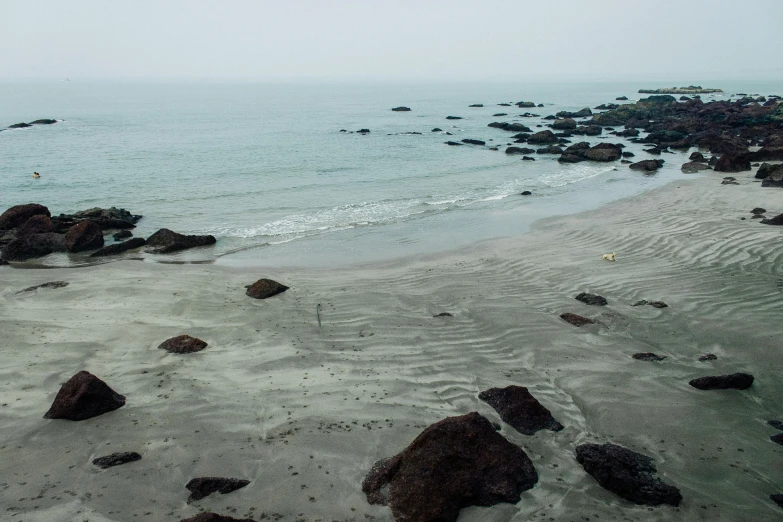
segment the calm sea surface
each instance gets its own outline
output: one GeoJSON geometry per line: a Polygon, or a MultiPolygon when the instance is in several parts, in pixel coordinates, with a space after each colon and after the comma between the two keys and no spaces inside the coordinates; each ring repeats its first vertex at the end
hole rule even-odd
{"type": "MultiPolygon", "coordinates": [[[[520,117],[525,111],[542,116],[612,102],[621,94],[637,100],[636,90],[658,84],[545,83],[388,85],[384,84],[140,83],[60,82],[0,83],[0,127],[41,118],[61,119],[57,124],[0,132],[0,211],[14,204],[37,202],[47,205],[54,215],[95,207],[117,206],[145,216],[134,233],[145,237],[163,226],[183,233],[216,235],[218,244],[164,259],[252,266],[333,266],[455,249],[484,239],[521,234],[538,218],[593,208],[688,176],[678,172],[684,156],[663,154],[667,167],[649,177],[617,164],[558,164],[554,155],[535,155],[535,163],[502,153],[512,133],[487,127],[493,121],[521,122],[533,128],[546,122],[539,117],[520,117]],[[528,110],[496,105],[525,100],[546,105],[528,110]],[[444,145],[465,138],[487,140],[487,147],[444,145]],[[399,104],[411,107],[411,112],[391,112],[399,104]],[[368,127],[368,135],[349,132],[368,127]],[[533,196],[519,196],[522,190],[532,190],[533,196]],[[445,120],[448,115],[461,116],[462,120],[445,120]],[[501,145],[501,151],[488,150],[490,145],[501,145]],[[41,179],[32,179],[33,170],[41,173],[41,179]]],[[[728,92],[771,94],[782,90],[776,83],[717,85],[728,92]]],[[[44,260],[47,265],[62,265],[81,261],[59,253],[44,260]]],[[[649,157],[640,146],[625,142],[638,160],[649,157]]],[[[587,141],[624,141],[607,135],[587,141]]]]}

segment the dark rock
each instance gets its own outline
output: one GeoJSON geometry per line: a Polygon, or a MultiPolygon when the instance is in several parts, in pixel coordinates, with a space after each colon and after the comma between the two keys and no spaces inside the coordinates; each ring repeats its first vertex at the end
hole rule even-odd
{"type": "Polygon", "coordinates": [[[555,145],[549,145],[549,146],[537,149],[535,153],[542,154],[562,154],[564,150],[560,147],[555,145]]]}
{"type": "Polygon", "coordinates": [[[632,356],[635,360],[650,361],[661,361],[667,358],[665,356],[661,356],[651,352],[647,352],[643,353],[637,353],[632,356]]]}
{"type": "Polygon", "coordinates": [[[558,162],[563,163],[577,163],[586,160],[582,156],[574,154],[565,153],[558,158],[558,162]]]}
{"type": "Polygon", "coordinates": [[[432,316],[434,317],[453,317],[453,314],[447,312],[442,312],[442,313],[432,316]]]}
{"type": "Polygon", "coordinates": [[[239,519],[228,516],[222,515],[212,512],[205,512],[189,518],[180,520],[180,522],[257,522],[251,519],[239,519]]]}
{"type": "Polygon", "coordinates": [[[629,138],[635,137],[639,136],[640,132],[640,131],[634,128],[629,128],[622,131],[616,133],[617,136],[629,138]]]}
{"type": "Polygon", "coordinates": [[[8,127],[10,129],[27,128],[33,126],[30,124],[22,122],[21,122],[19,123],[13,124],[8,127]]]}
{"type": "Polygon", "coordinates": [[[634,157],[635,155],[635,154],[629,151],[625,151],[627,152],[622,152],[622,157],[627,158],[634,157]]]}
{"type": "Polygon", "coordinates": [[[717,376],[708,376],[690,380],[689,385],[695,388],[702,390],[729,389],[736,389],[743,390],[747,389],[752,385],[754,378],[752,375],[743,373],[734,373],[736,374],[717,376]]]}
{"type": "Polygon", "coordinates": [[[588,141],[582,141],[584,142],[579,142],[571,145],[565,149],[564,153],[569,154],[575,154],[580,151],[587,150],[591,147],[588,141]]]}
{"type": "Polygon", "coordinates": [[[527,148],[523,147],[519,147],[511,146],[513,147],[508,147],[505,151],[506,154],[529,154],[535,152],[535,149],[527,148]]]}
{"type": "Polygon", "coordinates": [[[768,420],[767,423],[769,425],[776,429],[781,430],[783,430],[783,421],[777,420],[768,420]]]}
{"type": "Polygon", "coordinates": [[[65,219],[69,218],[76,221],[91,220],[100,226],[102,230],[113,229],[125,229],[134,228],[134,225],[143,217],[140,215],[135,215],[125,209],[113,207],[106,209],[98,207],[77,212],[71,215],[60,214],[57,219],[65,219]]]}
{"type": "Polygon", "coordinates": [[[246,295],[256,299],[265,299],[276,295],[286,291],[289,287],[269,279],[261,279],[247,287],[246,295]]]}
{"type": "Polygon", "coordinates": [[[522,108],[531,108],[536,106],[537,105],[533,102],[525,101],[520,101],[515,104],[517,107],[522,108]]]}
{"type": "Polygon", "coordinates": [[[391,109],[392,111],[399,112],[407,112],[412,110],[408,107],[403,106],[399,106],[391,109]]]}
{"type": "Polygon", "coordinates": [[[709,160],[708,161],[708,165],[712,167],[713,167],[717,164],[718,158],[717,156],[711,156],[709,160]]]}
{"type": "Polygon", "coordinates": [[[783,445],[783,433],[780,433],[769,437],[771,441],[776,443],[777,444],[783,445]]]}
{"type": "Polygon", "coordinates": [[[779,494],[771,494],[770,497],[771,500],[781,507],[783,507],[783,493],[779,494]]]}
{"type": "Polygon", "coordinates": [[[76,421],[85,420],[117,409],[125,405],[125,397],[117,393],[100,379],[86,371],[80,371],[68,380],[61,388],[57,394],[52,405],[43,418],[50,419],[64,419],[76,421]]]}
{"type": "Polygon", "coordinates": [[[396,456],[376,462],[362,483],[362,490],[371,504],[389,505],[395,520],[452,522],[457,520],[460,509],[470,506],[491,506],[502,502],[519,503],[521,493],[533,487],[539,478],[530,459],[521,448],[510,443],[498,433],[490,422],[475,411],[466,415],[447,418],[428,427],[405,449],[396,456]]]}
{"type": "Polygon", "coordinates": [[[186,335],[181,335],[166,340],[157,347],[171,353],[181,354],[198,352],[206,348],[208,344],[203,340],[186,335]]]}
{"type": "Polygon", "coordinates": [[[464,144],[457,142],[451,141],[444,142],[444,143],[450,146],[461,146],[464,144]]]}
{"type": "Polygon", "coordinates": [[[725,179],[720,183],[723,185],[738,185],[740,184],[732,179],[730,180],[725,180],[725,179]]]}
{"type": "Polygon", "coordinates": [[[104,240],[102,230],[97,224],[89,220],[85,220],[69,228],[65,236],[65,248],[70,252],[77,252],[98,249],[104,246],[104,240]]]}
{"type": "Polygon", "coordinates": [[[767,163],[763,163],[759,168],[755,175],[755,179],[765,179],[771,177],[783,177],[783,164],[774,165],[767,163]]]}
{"type": "Polygon", "coordinates": [[[575,326],[580,327],[584,325],[596,323],[591,319],[576,314],[570,313],[565,313],[560,315],[560,318],[571,324],[575,326]]]}
{"type": "Polygon", "coordinates": [[[480,393],[479,398],[488,404],[499,413],[502,420],[521,433],[527,435],[532,435],[541,430],[546,429],[557,432],[563,429],[562,425],[553,418],[550,411],[531,395],[527,388],[513,385],[505,388],[493,388],[480,393]]]}
{"type": "Polygon", "coordinates": [[[17,237],[42,233],[49,233],[53,231],[52,223],[50,217],[45,215],[39,214],[31,217],[20,226],[17,230],[17,237]]]}
{"type": "MultiPolygon", "coordinates": [[[[760,221],[760,223],[765,224],[772,225],[776,225],[778,226],[783,225],[783,214],[780,214],[770,219],[764,219],[760,221]]],[[[3,256],[6,260],[11,258],[6,258],[5,255],[3,256]]]]}
{"type": "Polygon", "coordinates": [[[575,129],[577,126],[576,122],[570,118],[563,119],[559,119],[554,121],[551,127],[558,130],[568,130],[575,129]]]}
{"type": "Polygon", "coordinates": [[[464,118],[457,116],[456,116],[447,116],[446,119],[449,120],[460,120],[464,118]]]}
{"type": "Polygon", "coordinates": [[[724,172],[733,173],[751,170],[750,161],[746,158],[747,157],[729,154],[724,154],[717,162],[714,167],[715,172],[724,172]]]}
{"type": "Polygon", "coordinates": [[[500,106],[508,107],[513,106],[510,103],[500,103],[496,105],[500,106]]]}
{"type": "Polygon", "coordinates": [[[494,116],[492,117],[501,117],[506,116],[509,114],[507,113],[497,113],[492,115],[494,116]]]}
{"type": "Polygon", "coordinates": [[[100,249],[93,253],[90,257],[102,257],[121,254],[129,250],[142,247],[146,244],[146,240],[142,238],[133,238],[127,241],[110,245],[100,249]]]}
{"type": "Polygon", "coordinates": [[[479,108],[485,106],[482,104],[471,104],[473,105],[469,105],[469,107],[475,108],[479,108]]]}
{"type": "Polygon", "coordinates": [[[661,301],[655,301],[641,300],[630,306],[639,306],[648,305],[652,306],[656,308],[665,308],[669,306],[665,303],[661,301]]]}
{"type": "Polygon", "coordinates": [[[18,227],[35,215],[42,215],[50,217],[51,215],[47,207],[39,204],[31,203],[30,204],[18,205],[8,208],[0,217],[0,230],[6,230],[18,227]]]}
{"type": "Polygon", "coordinates": [[[483,141],[474,139],[463,139],[462,142],[468,144],[483,146],[487,144],[483,141]]]}
{"type": "Polygon", "coordinates": [[[539,132],[532,135],[528,138],[528,143],[533,144],[546,144],[557,143],[558,139],[551,130],[546,130],[539,132]]]}
{"type": "Polygon", "coordinates": [[[110,455],[94,459],[92,463],[98,467],[104,469],[140,460],[142,458],[141,455],[135,452],[123,452],[121,453],[114,453],[110,455]]]}
{"type": "Polygon", "coordinates": [[[117,240],[118,241],[124,239],[129,238],[133,236],[133,233],[129,230],[125,229],[127,230],[122,230],[112,235],[113,239],[117,240]]]}
{"type": "Polygon", "coordinates": [[[57,123],[57,120],[53,119],[39,119],[34,121],[30,122],[30,125],[49,125],[57,123]]]}
{"type": "Polygon", "coordinates": [[[706,159],[701,152],[694,151],[689,157],[689,160],[695,162],[704,162],[708,161],[706,159]]]}
{"type": "Polygon", "coordinates": [[[753,214],[763,214],[767,212],[767,210],[763,208],[759,207],[756,207],[750,211],[753,214]]]}
{"type": "Polygon", "coordinates": [[[16,293],[21,293],[34,291],[38,289],[57,289],[65,287],[69,285],[69,282],[59,281],[52,281],[54,282],[49,282],[42,284],[28,287],[16,293]]]}
{"type": "Polygon", "coordinates": [[[696,173],[703,170],[709,169],[709,167],[704,163],[692,161],[693,162],[688,162],[684,163],[681,167],[681,171],[684,173],[696,173]]]}
{"type": "Polygon", "coordinates": [[[594,108],[596,110],[613,110],[619,108],[619,104],[608,103],[610,104],[602,104],[594,108]]]}
{"type": "Polygon", "coordinates": [[[528,190],[525,190],[520,193],[521,195],[526,196],[532,195],[532,192],[528,190]]]}
{"type": "Polygon", "coordinates": [[[601,486],[625,499],[637,504],[655,506],[663,504],[678,506],[682,500],[682,496],[677,488],[665,483],[653,475],[657,470],[651,458],[614,444],[584,444],[576,447],[576,459],[584,468],[587,473],[594,477],[601,486]]]}
{"type": "Polygon", "coordinates": [[[650,172],[654,171],[663,166],[664,160],[644,160],[639,162],[633,163],[629,165],[629,169],[650,172]]]}
{"type": "Polygon", "coordinates": [[[699,357],[698,360],[701,362],[705,362],[719,359],[716,355],[710,353],[699,357]]]}
{"type": "Polygon", "coordinates": [[[443,132],[442,129],[436,127],[431,130],[431,132],[443,132]]]}
{"type": "Polygon", "coordinates": [[[589,305],[603,306],[607,304],[607,300],[603,297],[595,294],[582,292],[577,295],[575,299],[589,305]]]}
{"type": "Polygon", "coordinates": [[[216,240],[214,236],[210,235],[183,235],[164,228],[157,231],[147,239],[146,245],[154,248],[153,253],[168,253],[185,249],[215,244],[216,240]]]}
{"type": "Polygon", "coordinates": [[[627,101],[628,99],[629,98],[625,96],[621,96],[616,98],[617,101],[627,101]]]}
{"type": "Polygon", "coordinates": [[[535,161],[535,158],[528,156],[523,156],[522,160],[527,161],[535,161]]]}
{"type": "Polygon", "coordinates": [[[199,500],[213,493],[227,494],[247,486],[250,482],[249,480],[229,478],[213,477],[201,477],[192,479],[185,486],[191,493],[187,501],[188,503],[199,500]]]}
{"type": "Polygon", "coordinates": [[[562,111],[556,113],[556,118],[582,118],[592,116],[592,111],[586,107],[576,112],[562,111]]]}
{"type": "MultiPolygon", "coordinates": [[[[497,122],[493,122],[487,125],[492,128],[498,128],[504,130],[512,132],[523,133],[529,133],[533,131],[530,128],[523,124],[519,123],[497,122]]],[[[518,136],[514,136],[515,138],[518,136]]]]}
{"type": "Polygon", "coordinates": [[[34,234],[21,237],[15,239],[3,247],[2,252],[2,259],[9,261],[22,261],[47,255],[56,252],[65,251],[65,238],[64,234],[48,233],[42,234],[34,234]]]}
{"type": "MultiPolygon", "coordinates": [[[[608,162],[620,160],[622,151],[618,148],[613,148],[596,146],[583,151],[579,154],[586,159],[592,161],[608,162]]],[[[607,143],[602,145],[608,145],[607,143]]]]}
{"type": "Polygon", "coordinates": [[[364,135],[367,134],[371,132],[370,129],[364,128],[361,129],[356,132],[362,134],[364,135]]]}

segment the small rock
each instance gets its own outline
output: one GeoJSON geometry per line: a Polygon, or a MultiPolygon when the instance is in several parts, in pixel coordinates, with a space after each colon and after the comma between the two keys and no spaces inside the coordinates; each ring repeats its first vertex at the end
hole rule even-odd
{"type": "Polygon", "coordinates": [[[701,362],[705,362],[719,359],[716,355],[710,353],[699,357],[698,360],[701,362]]]}
{"type": "Polygon", "coordinates": [[[755,214],[764,214],[768,211],[765,209],[760,207],[756,207],[750,211],[750,213],[755,214]]]}
{"type": "Polygon", "coordinates": [[[114,453],[110,455],[94,459],[92,463],[98,467],[104,469],[140,460],[141,459],[141,455],[135,452],[123,452],[121,453],[114,453]]]}
{"type": "Polygon", "coordinates": [[[431,130],[431,132],[442,132],[442,129],[436,127],[431,130]]]}
{"type": "Polygon", "coordinates": [[[484,141],[475,139],[463,139],[462,142],[468,144],[483,146],[487,144],[484,141]]]}
{"type": "Polygon", "coordinates": [[[443,312],[432,316],[435,317],[453,317],[453,314],[452,314],[448,312],[443,312]]]}
{"type": "Polygon", "coordinates": [[[734,373],[736,374],[717,376],[708,376],[694,379],[689,382],[690,386],[702,390],[729,389],[733,389],[744,390],[750,388],[754,380],[752,375],[744,373],[734,373]]]}
{"type": "Polygon", "coordinates": [[[131,231],[126,229],[127,230],[122,230],[112,235],[112,238],[118,241],[120,240],[129,238],[133,236],[133,234],[131,231]]]}
{"type": "Polygon", "coordinates": [[[520,193],[521,195],[526,196],[532,195],[532,192],[528,190],[525,190],[520,193]]]}
{"type": "Polygon", "coordinates": [[[399,112],[407,112],[412,110],[408,107],[403,106],[399,106],[391,109],[392,111],[399,112]]]}
{"type": "Polygon", "coordinates": [[[289,287],[270,279],[261,279],[247,287],[246,295],[256,299],[265,299],[276,295],[286,291],[289,287]]]}
{"type": "Polygon", "coordinates": [[[663,166],[664,162],[663,160],[643,160],[629,165],[630,169],[650,172],[654,171],[663,166]]]}
{"type": "Polygon", "coordinates": [[[472,104],[468,106],[472,108],[479,108],[485,106],[482,104],[472,104]]]}
{"type": "Polygon", "coordinates": [[[607,300],[603,297],[599,295],[588,293],[583,292],[576,295],[575,299],[589,305],[595,305],[602,306],[607,305],[607,300]]]}
{"type": "Polygon", "coordinates": [[[179,354],[188,353],[193,353],[198,352],[206,348],[208,344],[203,340],[186,335],[181,335],[169,339],[160,344],[158,348],[166,351],[170,353],[175,353],[179,354]]]}
{"type": "Polygon", "coordinates": [[[560,318],[571,324],[575,326],[580,327],[584,325],[596,323],[591,319],[576,314],[570,313],[565,313],[560,315],[560,318]]]}
{"type": "Polygon", "coordinates": [[[527,435],[532,435],[541,430],[546,429],[557,432],[562,430],[563,426],[553,418],[551,412],[532,396],[527,388],[513,385],[505,388],[493,388],[480,393],[479,398],[488,404],[499,413],[502,420],[521,433],[527,435]]]}
{"type": "Polygon", "coordinates": [[[215,244],[216,240],[214,236],[210,235],[183,235],[164,228],[159,230],[147,238],[146,245],[155,249],[151,253],[160,254],[169,253],[181,250],[197,247],[215,244]]]}
{"type": "Polygon", "coordinates": [[[650,361],[661,361],[667,358],[666,356],[661,356],[651,352],[647,352],[643,353],[637,353],[632,356],[635,360],[650,361]]]}
{"type": "Polygon", "coordinates": [[[682,500],[682,496],[677,488],[665,483],[653,475],[657,470],[651,458],[614,444],[584,444],[576,447],[576,457],[587,473],[594,477],[601,486],[625,499],[637,504],[654,506],[662,504],[678,506],[682,500]]]}
{"type": "Polygon", "coordinates": [[[191,493],[187,501],[188,503],[199,500],[213,493],[217,492],[223,494],[227,494],[247,486],[250,482],[249,480],[229,478],[213,477],[202,477],[196,478],[189,481],[186,487],[191,493]]]}
{"type": "Polygon", "coordinates": [[[446,119],[449,120],[460,120],[464,118],[457,116],[456,116],[447,116],[446,119]]]}
{"type": "Polygon", "coordinates": [[[523,156],[522,160],[525,161],[536,161],[535,158],[528,156],[523,156]]]}
{"type": "Polygon", "coordinates": [[[85,420],[117,409],[125,405],[125,397],[117,393],[100,379],[86,371],[80,371],[68,380],[61,388],[55,398],[51,407],[43,417],[47,419],[64,419],[76,421],[85,420]]]}
{"type": "Polygon", "coordinates": [[[228,516],[222,515],[212,512],[205,512],[189,518],[180,520],[180,522],[256,522],[251,519],[239,519],[228,516]]]}
{"type": "Polygon", "coordinates": [[[630,306],[640,306],[647,305],[652,306],[656,308],[664,308],[668,307],[668,305],[662,301],[653,301],[641,300],[630,306]]]}

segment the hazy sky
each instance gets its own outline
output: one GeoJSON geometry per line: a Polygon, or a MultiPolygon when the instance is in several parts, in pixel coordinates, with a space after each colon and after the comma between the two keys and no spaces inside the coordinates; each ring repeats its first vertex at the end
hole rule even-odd
{"type": "Polygon", "coordinates": [[[783,0],[623,0],[397,0],[252,0],[219,1],[179,0],[0,0],[0,78],[45,78],[376,79],[381,78],[493,80],[570,76],[581,77],[745,77],[749,79],[783,79],[783,0]]]}

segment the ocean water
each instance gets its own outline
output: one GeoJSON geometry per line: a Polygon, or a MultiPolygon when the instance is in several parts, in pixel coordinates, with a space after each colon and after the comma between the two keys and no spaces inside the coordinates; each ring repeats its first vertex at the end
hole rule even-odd
{"type": "MultiPolygon", "coordinates": [[[[528,111],[542,116],[612,102],[621,94],[638,100],[638,88],[670,85],[603,83],[460,84],[166,83],[104,83],[72,81],[0,83],[0,127],[41,118],[57,118],[58,124],[0,132],[0,208],[34,201],[48,206],[54,215],[95,207],[118,206],[144,216],[134,234],[145,237],[163,226],[187,234],[214,234],[218,245],[169,256],[146,256],[149,260],[207,262],[232,265],[329,267],[451,250],[484,240],[524,233],[536,219],[589,209],[687,177],[678,171],[687,154],[663,154],[667,166],[653,175],[642,175],[618,163],[559,164],[555,155],[534,155],[535,163],[502,152],[514,133],[486,127],[492,121],[522,122],[535,130],[546,120],[518,116],[528,111]],[[488,147],[444,145],[465,138],[485,140],[488,147]],[[530,109],[497,106],[523,100],[546,105],[530,109]],[[410,112],[391,112],[398,104],[412,108],[410,112]],[[533,196],[520,196],[522,190],[532,190],[533,196]],[[445,120],[448,115],[461,116],[462,120],[445,120]],[[41,173],[41,179],[32,179],[33,170],[41,173]],[[368,127],[369,135],[354,133],[368,127]]],[[[781,90],[776,84],[722,84],[727,96],[738,91],[766,94],[781,90]]],[[[639,146],[606,134],[599,138],[574,137],[571,141],[622,142],[641,160],[650,156],[639,146]]],[[[60,266],[85,262],[84,256],[56,254],[41,260],[46,265],[60,266]]]]}

